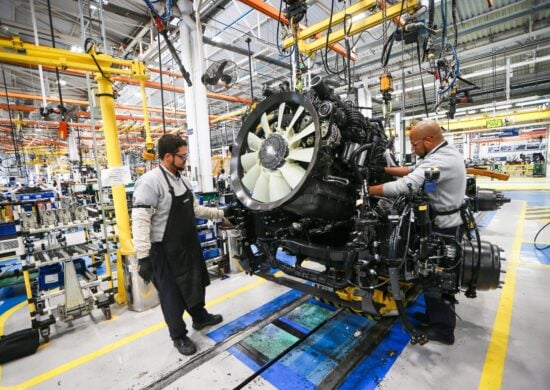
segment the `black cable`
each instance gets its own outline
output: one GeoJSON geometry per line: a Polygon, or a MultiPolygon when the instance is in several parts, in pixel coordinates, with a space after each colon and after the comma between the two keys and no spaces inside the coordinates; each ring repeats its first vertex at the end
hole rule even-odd
{"type": "Polygon", "coordinates": [[[458,37],[457,18],[457,2],[456,0],[452,0],[452,14],[454,33],[454,47],[456,48],[458,44],[458,37]]]}
{"type": "Polygon", "coordinates": [[[248,56],[249,73],[250,85],[251,101],[254,102],[253,83],[252,64],[252,58],[251,54],[250,45],[251,40],[248,36],[245,41],[246,41],[248,50],[247,52],[248,56]]]}
{"type": "Polygon", "coordinates": [[[421,81],[422,91],[423,101],[426,117],[427,119],[429,116],[425,87],[423,80],[421,63],[420,54],[420,45],[418,41],[418,39],[416,43],[417,51],[417,57],[419,69],[419,73],[421,81]]]}
{"type": "Polygon", "coordinates": [[[4,86],[5,94],[6,98],[9,117],[10,125],[12,129],[12,140],[16,159],[16,163],[22,176],[23,176],[22,166],[21,165],[21,161],[15,137],[15,126],[13,122],[12,113],[9,100],[7,86],[6,78],[5,73],[4,66],[2,63],[2,71],[4,86]]]}
{"type": "Polygon", "coordinates": [[[545,246],[545,247],[538,247],[536,241],[538,237],[543,230],[550,225],[550,222],[548,222],[538,231],[534,238],[534,245],[535,249],[542,251],[547,249],[550,248],[550,245],[545,246]]]}
{"type": "Polygon", "coordinates": [[[279,10],[277,23],[276,38],[277,48],[280,56],[289,58],[293,54],[294,48],[294,44],[289,54],[284,54],[283,51],[280,46],[279,39],[280,26],[282,22],[281,21],[280,19],[282,14],[282,8],[283,0],[280,0],[280,5],[279,10]]]}
{"type": "Polygon", "coordinates": [[[163,135],[166,133],[165,110],[164,112],[164,97],[163,78],[161,48],[160,38],[160,34],[161,33],[157,34],[158,49],[159,63],[160,85],[161,107],[162,113],[163,135]]]}
{"type": "MultiPolygon", "coordinates": [[[[58,92],[60,103],[60,111],[61,121],[65,121],[64,107],[62,94],[60,81],[60,77],[58,67],[55,67],[56,78],[58,87],[58,92]]],[[[54,32],[52,15],[51,8],[50,0],[47,0],[48,15],[49,17],[50,29],[52,45],[53,48],[56,48],[56,45],[54,32]]]]}

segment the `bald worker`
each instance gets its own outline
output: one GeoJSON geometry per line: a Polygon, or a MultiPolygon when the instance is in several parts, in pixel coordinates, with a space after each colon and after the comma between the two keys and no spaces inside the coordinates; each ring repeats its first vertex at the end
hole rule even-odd
{"type": "MultiPolygon", "coordinates": [[[[395,197],[401,194],[408,193],[410,184],[414,193],[418,191],[424,183],[424,173],[426,169],[432,167],[439,168],[440,174],[435,192],[427,194],[431,207],[435,210],[436,216],[434,220],[434,232],[454,236],[461,242],[464,229],[462,219],[460,215],[460,208],[464,200],[466,185],[466,173],[462,155],[452,146],[445,141],[440,126],[433,120],[424,120],[414,125],[409,135],[412,150],[421,160],[413,167],[385,167],[383,172],[401,178],[395,181],[379,185],[368,187],[369,194],[390,197],[395,197]]],[[[454,331],[456,323],[456,318],[454,310],[455,302],[454,296],[440,293],[436,287],[426,285],[424,289],[426,304],[426,312],[424,319],[428,326],[425,331],[428,339],[450,345],[454,344],[454,331]]]]}

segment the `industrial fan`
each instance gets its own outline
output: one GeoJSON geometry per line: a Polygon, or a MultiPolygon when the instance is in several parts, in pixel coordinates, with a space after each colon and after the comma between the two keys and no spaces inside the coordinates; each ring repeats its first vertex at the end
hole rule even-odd
{"type": "Polygon", "coordinates": [[[232,160],[233,182],[237,182],[236,193],[245,192],[246,196],[238,197],[249,207],[256,210],[268,210],[290,201],[308,177],[314,165],[321,138],[317,115],[311,103],[301,95],[290,93],[283,93],[266,99],[247,119],[243,126],[246,130],[239,133],[236,148],[234,146],[234,155],[239,157],[232,160]]]}
{"type": "Polygon", "coordinates": [[[225,91],[232,87],[238,77],[238,70],[237,66],[233,61],[227,60],[221,60],[223,61],[215,62],[210,65],[204,74],[202,75],[201,80],[208,90],[216,93],[225,91]]]}

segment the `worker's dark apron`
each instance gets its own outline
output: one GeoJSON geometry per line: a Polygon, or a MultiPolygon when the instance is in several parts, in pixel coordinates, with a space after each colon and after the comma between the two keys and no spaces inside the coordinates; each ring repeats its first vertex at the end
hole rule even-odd
{"type": "Polygon", "coordinates": [[[175,278],[178,287],[188,308],[191,308],[199,304],[204,304],[205,288],[210,282],[205,262],[203,258],[195,222],[194,199],[192,191],[180,177],[187,191],[183,194],[177,197],[167,175],[162,168],[160,168],[167,182],[172,199],[171,205],[162,243],[167,262],[175,278]]]}

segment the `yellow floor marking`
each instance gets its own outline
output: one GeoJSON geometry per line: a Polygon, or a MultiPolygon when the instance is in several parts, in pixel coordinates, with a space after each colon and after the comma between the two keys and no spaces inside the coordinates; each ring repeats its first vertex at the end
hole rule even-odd
{"type": "MultiPolygon", "coordinates": [[[[111,344],[105,346],[97,350],[82,356],[59,366],[54,369],[36,376],[14,386],[3,386],[0,384],[0,390],[5,390],[26,389],[30,387],[35,386],[43,382],[60,375],[79,366],[102,356],[114,350],[166,327],[166,323],[162,321],[143,330],[128,336],[111,344]]],[[[259,280],[210,301],[205,305],[207,308],[218,304],[233,297],[243,293],[266,282],[263,278],[259,280]]],[[[187,311],[183,317],[188,317],[187,311]]],[[[1,384],[1,370],[0,372],[0,382],[1,384]]],[[[16,311],[15,308],[9,310],[16,311]]],[[[2,325],[1,320],[0,325],[2,325]]]]}
{"type": "Polygon", "coordinates": [[[515,289],[516,275],[519,262],[524,229],[524,222],[527,202],[523,202],[520,212],[510,259],[507,269],[504,286],[502,292],[496,317],[479,385],[479,390],[497,390],[501,388],[508,343],[515,289]]]}
{"type": "MultiPolygon", "coordinates": [[[[8,310],[0,316],[0,335],[4,335],[4,330],[5,324],[10,316],[17,311],[27,305],[27,301],[23,301],[15,306],[8,310]]],[[[2,366],[0,363],[0,379],[1,381],[2,373],[2,366]]],[[[0,385],[0,389],[2,388],[0,385]]]]}
{"type": "Polygon", "coordinates": [[[4,328],[5,324],[10,316],[17,311],[27,305],[27,301],[26,300],[22,302],[11,308],[4,313],[0,316],[0,335],[4,335],[4,328]]]}

